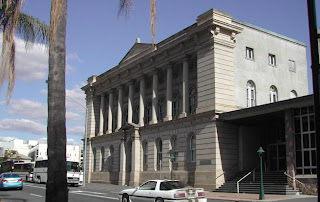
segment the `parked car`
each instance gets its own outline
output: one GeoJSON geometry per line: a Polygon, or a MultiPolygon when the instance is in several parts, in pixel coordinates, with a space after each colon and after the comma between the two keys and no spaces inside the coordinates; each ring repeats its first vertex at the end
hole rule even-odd
{"type": "Polygon", "coordinates": [[[187,202],[192,201],[203,202],[207,202],[203,188],[198,188],[186,187],[181,181],[177,180],[149,180],[138,187],[129,189],[122,190],[119,194],[119,198],[121,202],[139,202],[143,201],[158,202],[168,202],[166,201],[175,202],[187,202]]]}
{"type": "Polygon", "coordinates": [[[0,188],[3,189],[18,189],[22,190],[23,188],[23,181],[19,174],[12,172],[5,172],[7,173],[2,173],[0,176],[0,188]]]}
{"type": "Polygon", "coordinates": [[[26,182],[34,182],[33,177],[33,172],[29,172],[31,173],[26,174],[26,182]]]}

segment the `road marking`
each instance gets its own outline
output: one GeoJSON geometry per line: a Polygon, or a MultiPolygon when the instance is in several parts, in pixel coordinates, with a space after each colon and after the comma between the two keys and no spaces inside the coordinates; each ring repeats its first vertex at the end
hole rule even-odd
{"type": "Polygon", "coordinates": [[[30,195],[39,197],[43,197],[43,196],[35,194],[30,194],[30,195]]]}
{"type": "Polygon", "coordinates": [[[33,185],[27,184],[29,185],[25,184],[24,185],[24,186],[31,187],[39,188],[42,189],[46,189],[45,185],[44,187],[42,186],[40,186],[33,185]]]}
{"type": "MultiPolygon", "coordinates": [[[[103,198],[115,200],[119,200],[119,198],[117,198],[105,196],[90,194],[84,193],[86,192],[78,191],[76,192],[70,192],[71,194],[75,194],[89,196],[101,198],[103,198]]],[[[91,192],[91,193],[102,194],[104,193],[91,192]]]]}

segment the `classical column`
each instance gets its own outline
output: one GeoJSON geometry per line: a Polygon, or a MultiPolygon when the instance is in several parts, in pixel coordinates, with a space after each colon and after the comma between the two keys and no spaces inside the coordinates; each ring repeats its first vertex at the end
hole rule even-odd
{"type": "Polygon", "coordinates": [[[118,114],[117,127],[116,131],[118,131],[122,126],[122,113],[123,97],[123,87],[124,86],[120,85],[118,96],[118,114]]]}
{"type": "Polygon", "coordinates": [[[128,104],[128,123],[132,123],[133,115],[133,106],[132,108],[133,104],[133,81],[130,81],[129,84],[129,89],[128,104]]]}
{"type": "Polygon", "coordinates": [[[164,121],[168,121],[172,120],[172,64],[169,64],[167,68],[167,90],[166,94],[167,92],[166,98],[167,104],[166,102],[167,109],[166,111],[167,113],[165,118],[164,121]]]}
{"type": "Polygon", "coordinates": [[[104,120],[105,104],[105,95],[103,94],[101,95],[100,110],[100,118],[99,131],[99,135],[103,135],[104,124],[104,120]]]}
{"type": "Polygon", "coordinates": [[[121,138],[120,151],[120,170],[119,177],[120,179],[119,178],[120,185],[125,185],[126,181],[126,157],[125,146],[125,142],[124,137],[122,140],[121,138]]]}
{"type": "Polygon", "coordinates": [[[156,69],[153,73],[153,81],[152,98],[152,118],[150,122],[150,124],[156,124],[158,122],[157,118],[158,102],[158,72],[156,69]]]}
{"type": "Polygon", "coordinates": [[[189,61],[188,57],[185,57],[183,60],[183,81],[182,90],[183,95],[182,108],[182,112],[179,117],[182,118],[187,116],[189,104],[189,61]]]}
{"type": "Polygon", "coordinates": [[[107,134],[113,133],[112,132],[112,123],[113,119],[112,121],[113,117],[113,96],[114,90],[112,89],[109,93],[109,98],[108,113],[108,125],[107,134]]]}
{"type": "Polygon", "coordinates": [[[133,182],[132,182],[135,187],[139,185],[140,181],[141,161],[141,143],[138,129],[135,129],[134,132],[132,143],[132,150],[131,163],[132,167],[131,176],[130,176],[133,182]]]}
{"type": "Polygon", "coordinates": [[[139,107],[139,124],[141,127],[144,126],[144,113],[145,105],[144,107],[145,95],[145,76],[143,76],[140,81],[140,90],[139,107]]]}

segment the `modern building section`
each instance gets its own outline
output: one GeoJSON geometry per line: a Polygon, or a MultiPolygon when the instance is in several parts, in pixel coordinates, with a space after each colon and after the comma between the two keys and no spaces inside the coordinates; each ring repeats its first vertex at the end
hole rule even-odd
{"type": "Polygon", "coordinates": [[[85,177],[88,182],[100,182],[135,186],[149,179],[169,179],[172,173],[174,178],[182,180],[191,185],[211,190],[218,188],[230,177],[241,171],[249,171],[255,168],[258,160],[257,151],[261,145],[266,152],[264,159],[266,170],[283,170],[294,176],[314,174],[312,164],[314,150],[311,144],[313,136],[312,128],[308,129],[310,148],[302,147],[303,142],[298,143],[296,139],[300,137],[301,142],[305,130],[299,131],[293,120],[303,120],[299,123],[306,124],[305,111],[312,117],[312,105],[308,90],[306,47],[303,43],[235,19],[230,14],[212,9],[197,17],[196,23],[190,26],[155,45],[142,43],[138,39],[118,65],[98,76],[93,76],[88,79],[88,84],[81,88],[85,91],[87,112],[86,119],[87,131],[85,139],[86,163],[85,177]],[[297,159],[301,159],[305,163],[299,164],[297,159]],[[292,140],[302,148],[293,145],[292,140]]]}

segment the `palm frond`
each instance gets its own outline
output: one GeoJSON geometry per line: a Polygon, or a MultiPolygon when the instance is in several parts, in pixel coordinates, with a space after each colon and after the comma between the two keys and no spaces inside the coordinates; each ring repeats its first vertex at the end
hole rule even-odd
{"type": "Polygon", "coordinates": [[[26,47],[28,47],[36,42],[42,43],[44,44],[48,44],[49,32],[49,27],[43,22],[42,22],[38,19],[26,14],[22,13],[20,13],[19,20],[18,19],[17,29],[16,33],[22,37],[25,41],[26,43],[26,47]]]}
{"type": "Polygon", "coordinates": [[[130,9],[133,7],[134,1],[135,0],[119,0],[119,5],[118,16],[120,16],[122,12],[123,13],[124,13],[127,18],[130,12],[130,9]]]}

